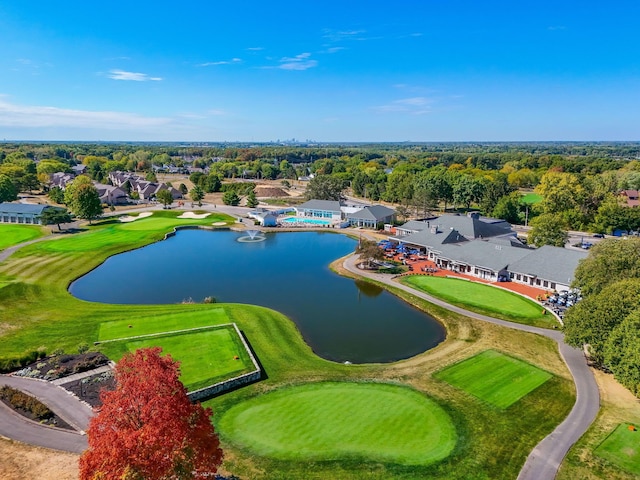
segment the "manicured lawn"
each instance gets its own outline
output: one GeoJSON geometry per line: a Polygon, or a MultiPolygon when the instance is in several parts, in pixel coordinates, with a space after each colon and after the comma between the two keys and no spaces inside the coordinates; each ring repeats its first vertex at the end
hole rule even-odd
{"type": "Polygon", "coordinates": [[[204,330],[136,339],[129,339],[101,344],[99,349],[116,361],[127,351],[132,352],[138,349],[158,346],[162,348],[164,353],[170,353],[172,357],[180,362],[181,380],[189,392],[253,370],[254,367],[246,350],[235,330],[231,325],[204,330]]]}
{"type": "Polygon", "coordinates": [[[401,278],[402,283],[409,285],[455,305],[480,313],[504,319],[538,326],[549,327],[557,323],[551,314],[541,315],[543,307],[533,301],[514,293],[492,286],[460,279],[421,275],[412,275],[401,278]]]}
{"type": "MultiPolygon", "coordinates": [[[[487,403],[475,401],[465,392],[435,379],[431,376],[447,358],[440,349],[395,364],[345,365],[320,359],[304,341],[295,324],[279,312],[258,306],[235,304],[112,305],[81,301],[71,296],[66,289],[70,283],[112,255],[160,240],[176,225],[185,225],[184,220],[173,218],[182,212],[165,211],[138,222],[147,222],[144,230],[124,229],[127,224],[108,220],[89,227],[84,232],[36,243],[19,250],[0,264],[0,283],[7,283],[0,290],[0,364],[39,348],[75,353],[80,345],[108,338],[170,330],[187,325],[192,327],[235,322],[248,340],[266,374],[263,380],[207,401],[205,405],[212,408],[225,455],[224,469],[246,480],[286,478],[359,480],[363,478],[413,480],[417,478],[441,479],[468,478],[509,480],[515,478],[530,450],[568,414],[575,400],[572,383],[559,373],[506,410],[500,410],[487,403]],[[420,405],[434,397],[448,414],[457,434],[454,448],[446,457],[429,465],[414,464],[400,453],[392,459],[379,452],[339,452],[337,460],[310,462],[303,456],[281,459],[254,454],[253,446],[237,443],[219,422],[229,410],[273,391],[312,382],[338,382],[364,384],[373,381],[412,385],[421,397],[420,405]],[[152,222],[154,218],[171,221],[152,222]]],[[[468,320],[396,289],[399,295],[447,324],[449,338],[443,346],[455,354],[461,348],[476,348],[475,343],[507,348],[517,356],[550,362],[563,371],[555,343],[548,339],[468,320]]],[[[202,220],[188,220],[191,225],[207,225],[224,220],[231,224],[232,218],[209,218],[202,220]]],[[[360,407],[349,420],[357,424],[360,412],[371,421],[376,411],[362,413],[360,407]]],[[[135,286],[135,270],[132,265],[132,276],[121,280],[135,286]]],[[[189,349],[192,342],[182,342],[175,351],[189,349]]],[[[422,425],[403,424],[403,429],[426,428],[422,425]]],[[[382,434],[380,439],[367,441],[387,444],[382,434]]],[[[107,348],[105,344],[93,348],[107,348]]]]}
{"type": "Polygon", "coordinates": [[[8,247],[40,237],[44,235],[44,231],[42,227],[35,225],[24,225],[0,224],[0,251],[8,247]]]}
{"type": "Polygon", "coordinates": [[[541,195],[533,192],[528,192],[530,193],[523,194],[521,199],[521,203],[535,204],[541,202],[543,198],[541,195]]]}
{"type": "Polygon", "coordinates": [[[245,446],[259,455],[301,461],[337,460],[343,458],[395,463],[406,465],[428,465],[447,457],[455,447],[457,435],[450,417],[439,405],[422,394],[411,389],[392,385],[371,383],[314,383],[305,385],[280,389],[245,401],[227,411],[220,421],[220,429],[231,442],[245,446]]]}
{"type": "Polygon", "coordinates": [[[613,463],[624,470],[634,474],[640,476],[640,430],[636,427],[636,431],[630,431],[628,423],[623,423],[618,426],[595,450],[596,455],[613,463]]]}
{"type": "Polygon", "coordinates": [[[98,340],[101,341],[125,338],[134,336],[181,330],[220,324],[229,323],[229,319],[224,308],[213,308],[204,311],[184,313],[172,313],[139,317],[132,319],[119,320],[101,323],[99,331],[98,340]]]}
{"type": "Polygon", "coordinates": [[[537,388],[551,378],[551,374],[532,365],[493,350],[487,350],[470,358],[446,368],[436,373],[435,377],[440,379],[477,397],[497,407],[504,409],[508,407],[537,388]]]}

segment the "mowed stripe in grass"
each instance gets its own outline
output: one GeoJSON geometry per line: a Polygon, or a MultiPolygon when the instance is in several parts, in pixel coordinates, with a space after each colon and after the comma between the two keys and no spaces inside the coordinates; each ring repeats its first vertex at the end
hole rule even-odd
{"type": "Polygon", "coordinates": [[[285,460],[312,461],[351,459],[408,465],[429,465],[446,458],[456,446],[457,434],[449,416],[440,406],[422,394],[406,387],[373,383],[340,383],[324,382],[285,388],[252,398],[236,405],[224,413],[217,427],[223,437],[238,446],[259,455],[285,460]]]}
{"type": "Polygon", "coordinates": [[[434,376],[468,393],[501,409],[505,409],[550,379],[552,374],[525,362],[503,354],[494,350],[487,350],[437,372],[434,376]]]}
{"type": "Polygon", "coordinates": [[[134,336],[182,330],[221,324],[230,322],[226,312],[223,308],[211,308],[211,309],[189,312],[180,312],[157,315],[143,316],[132,318],[124,313],[125,319],[116,321],[104,322],[100,324],[98,337],[99,341],[103,341],[130,337],[134,336]]]}
{"type": "Polygon", "coordinates": [[[510,320],[521,320],[525,323],[536,324],[540,323],[548,327],[553,321],[552,315],[542,315],[543,309],[540,305],[517,294],[492,286],[460,279],[420,275],[412,275],[401,278],[402,283],[464,308],[510,320]]]}
{"type": "Polygon", "coordinates": [[[101,344],[99,349],[113,360],[118,361],[126,352],[133,352],[138,349],[152,347],[161,347],[164,354],[171,354],[172,358],[180,362],[181,380],[187,389],[191,391],[211,385],[215,383],[253,370],[254,366],[241,340],[232,326],[215,326],[202,330],[134,339],[127,339],[101,344]]]}
{"type": "Polygon", "coordinates": [[[595,450],[596,455],[612,463],[626,471],[640,476],[640,432],[636,427],[636,430],[629,429],[630,424],[624,423],[618,426],[595,450]]]}
{"type": "Polygon", "coordinates": [[[44,231],[42,227],[34,225],[22,225],[0,224],[0,250],[1,250],[14,245],[38,238],[44,235],[44,231]]]}

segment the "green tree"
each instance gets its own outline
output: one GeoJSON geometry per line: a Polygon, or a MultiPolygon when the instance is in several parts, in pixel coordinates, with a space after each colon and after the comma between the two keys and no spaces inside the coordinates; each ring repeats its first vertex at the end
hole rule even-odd
{"type": "Polygon", "coordinates": [[[479,201],[482,197],[484,186],[481,180],[471,175],[463,174],[458,177],[452,186],[453,190],[453,198],[456,203],[464,205],[467,210],[470,209],[471,204],[479,201]]]}
{"type": "Polygon", "coordinates": [[[564,321],[565,342],[578,348],[589,344],[589,352],[592,359],[599,365],[604,365],[604,348],[609,336],[615,327],[620,324],[625,317],[640,307],[640,278],[620,280],[605,287],[600,293],[587,296],[581,301],[567,310],[564,321]]]}
{"type": "Polygon", "coordinates": [[[48,197],[54,202],[58,204],[63,204],[65,201],[64,192],[61,188],[56,186],[56,187],[51,188],[48,193],[48,197]]]}
{"type": "Polygon", "coordinates": [[[495,218],[503,219],[512,224],[520,223],[520,192],[512,192],[512,193],[504,196],[499,199],[491,214],[495,218]]]}
{"type": "Polygon", "coordinates": [[[173,203],[173,197],[171,193],[168,189],[162,189],[156,194],[156,198],[159,202],[163,204],[163,209],[165,209],[173,203]]]}
{"type": "Polygon", "coordinates": [[[179,190],[183,196],[188,194],[188,190],[185,184],[184,183],[180,183],[179,188],[179,190]]]}
{"type": "Polygon", "coordinates": [[[543,214],[530,221],[531,229],[528,234],[528,243],[537,247],[548,245],[563,247],[568,239],[568,232],[564,227],[562,217],[552,214],[543,214]]]}
{"type": "Polygon", "coordinates": [[[305,197],[309,200],[313,199],[322,200],[330,200],[339,201],[343,199],[343,192],[345,188],[345,184],[343,180],[329,175],[317,175],[309,181],[305,194],[305,197]]]}
{"type": "Polygon", "coordinates": [[[384,260],[384,251],[379,247],[375,241],[368,240],[364,239],[360,239],[357,247],[356,252],[361,258],[366,260],[368,266],[372,268],[376,261],[384,260]]]}
{"type": "Polygon", "coordinates": [[[248,194],[247,199],[247,206],[251,208],[255,208],[259,203],[254,190],[253,190],[248,194]]]}
{"type": "Polygon", "coordinates": [[[15,186],[11,180],[7,175],[0,174],[0,202],[8,202],[13,201],[17,199],[17,190],[15,186]]]}
{"type": "Polygon", "coordinates": [[[640,396],[640,311],[636,310],[628,316],[617,326],[612,330],[606,342],[604,352],[604,363],[612,372],[617,380],[631,391],[635,396],[640,396]]]}
{"type": "Polygon", "coordinates": [[[204,190],[203,192],[202,188],[197,185],[190,191],[190,193],[189,194],[193,202],[197,202],[199,206],[203,206],[201,202],[205,195],[204,190]]]}
{"type": "Polygon", "coordinates": [[[81,175],[67,186],[65,192],[65,203],[74,213],[76,217],[89,220],[90,225],[92,220],[100,216],[103,211],[98,192],[94,185],[88,177],[81,175]]]}
{"type": "Polygon", "coordinates": [[[640,238],[630,237],[624,240],[614,239],[606,239],[597,244],[591,249],[587,258],[581,261],[575,272],[573,285],[581,290],[582,294],[586,296],[596,294],[613,282],[629,278],[640,278],[640,238]]]}
{"type": "Polygon", "coordinates": [[[227,205],[237,206],[240,202],[240,198],[239,197],[235,191],[228,191],[223,194],[223,195],[222,199],[224,204],[227,205]]]}
{"type": "Polygon", "coordinates": [[[59,232],[61,229],[60,224],[64,223],[68,223],[72,221],[71,215],[67,209],[61,208],[48,208],[43,211],[40,217],[41,223],[45,225],[57,225],[59,232]]]}
{"type": "Polygon", "coordinates": [[[152,171],[148,171],[145,176],[145,180],[149,182],[153,182],[155,183],[158,181],[157,178],[156,174],[152,171]]]}

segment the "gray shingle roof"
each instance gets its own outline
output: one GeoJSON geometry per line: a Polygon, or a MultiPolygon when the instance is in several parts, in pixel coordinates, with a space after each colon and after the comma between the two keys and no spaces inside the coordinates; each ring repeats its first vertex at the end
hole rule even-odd
{"type": "Polygon", "coordinates": [[[573,275],[581,259],[587,258],[588,252],[551,246],[541,246],[508,267],[511,272],[521,273],[562,284],[569,285],[573,280],[573,275]]]}
{"type": "Polygon", "coordinates": [[[12,213],[31,214],[40,215],[44,209],[52,208],[48,205],[22,204],[20,203],[0,203],[0,213],[12,213]]]}
{"type": "Polygon", "coordinates": [[[531,254],[532,250],[525,248],[520,248],[502,245],[482,240],[474,240],[468,242],[457,244],[445,244],[438,248],[441,253],[441,255],[452,260],[475,266],[484,267],[497,272],[507,267],[511,270],[511,264],[531,254]]]}
{"type": "Polygon", "coordinates": [[[347,215],[347,218],[352,219],[357,219],[372,220],[379,221],[384,219],[395,214],[395,210],[382,205],[370,205],[372,206],[367,206],[360,210],[353,213],[347,215]]]}
{"type": "Polygon", "coordinates": [[[298,209],[304,209],[319,210],[336,212],[341,213],[341,206],[340,202],[336,201],[326,200],[314,200],[312,199],[296,207],[298,209]]]}

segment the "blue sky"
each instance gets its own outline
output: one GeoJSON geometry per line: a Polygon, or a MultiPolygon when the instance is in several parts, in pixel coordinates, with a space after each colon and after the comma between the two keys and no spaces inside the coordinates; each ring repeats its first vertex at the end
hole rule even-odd
{"type": "Polygon", "coordinates": [[[156,1],[62,2],[0,0],[0,140],[261,141],[296,138],[330,142],[367,141],[461,141],[640,140],[640,1],[484,0],[315,1],[303,2],[265,1],[156,1]]]}

